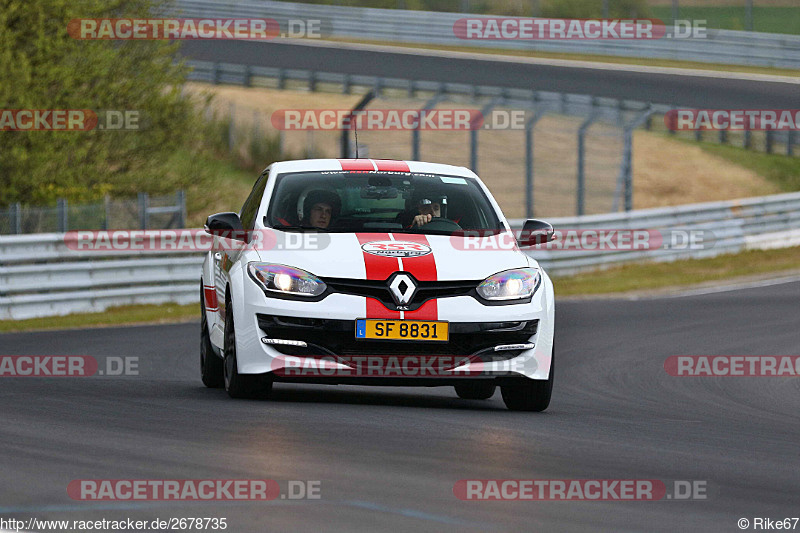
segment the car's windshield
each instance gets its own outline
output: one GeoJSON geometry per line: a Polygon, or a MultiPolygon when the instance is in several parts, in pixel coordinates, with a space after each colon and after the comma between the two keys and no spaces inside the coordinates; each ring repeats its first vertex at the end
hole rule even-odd
{"type": "Polygon", "coordinates": [[[471,178],[426,173],[342,171],[315,171],[282,174],[278,176],[264,224],[279,229],[303,231],[356,232],[407,232],[431,234],[451,234],[463,231],[501,231],[503,227],[492,206],[476,180],[471,178]]]}

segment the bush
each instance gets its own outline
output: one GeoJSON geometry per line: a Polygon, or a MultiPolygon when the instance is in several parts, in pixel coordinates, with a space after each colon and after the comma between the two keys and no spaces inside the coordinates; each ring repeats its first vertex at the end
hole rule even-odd
{"type": "Polygon", "coordinates": [[[135,110],[140,112],[144,129],[136,131],[0,131],[0,203],[48,204],[61,196],[80,203],[95,200],[107,193],[119,195],[142,191],[157,192],[163,189],[164,164],[171,154],[192,136],[197,124],[191,104],[181,96],[180,88],[187,72],[183,66],[174,64],[175,45],[165,41],[75,40],[67,34],[69,20],[81,18],[157,17],[164,6],[162,1],[132,0],[48,0],[45,11],[40,3],[26,0],[0,0],[0,69],[6,82],[0,84],[0,98],[4,109],[58,109],[135,110]]]}

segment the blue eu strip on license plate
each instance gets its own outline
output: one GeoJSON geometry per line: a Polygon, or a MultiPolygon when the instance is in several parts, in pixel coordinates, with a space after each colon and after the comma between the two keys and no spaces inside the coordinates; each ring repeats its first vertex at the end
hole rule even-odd
{"type": "Polygon", "coordinates": [[[359,338],[365,338],[366,336],[366,321],[365,319],[361,319],[356,321],[356,337],[359,338]]]}

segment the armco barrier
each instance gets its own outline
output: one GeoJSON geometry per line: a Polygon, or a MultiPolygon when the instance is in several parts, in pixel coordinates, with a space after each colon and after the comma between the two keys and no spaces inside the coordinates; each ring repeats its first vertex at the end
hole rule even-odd
{"type": "MultiPolygon", "coordinates": [[[[123,251],[113,252],[79,252],[66,247],[63,233],[13,236],[0,236],[0,319],[18,319],[102,310],[114,306],[142,303],[192,303],[198,301],[202,255],[198,253],[186,254],[123,251]]],[[[528,253],[553,275],[564,275],[636,261],[670,261],[678,259],[707,257],[750,249],[762,249],[800,245],[800,193],[789,193],[757,198],[640,210],[621,213],[550,219],[551,223],[559,230],[636,229],[682,231],[703,231],[704,239],[700,248],[685,247],[661,248],[653,250],[532,250],[528,253]]],[[[512,227],[521,228],[523,220],[510,220],[512,227]]]]}
{"type": "Polygon", "coordinates": [[[235,3],[216,0],[177,0],[176,9],[183,17],[207,17],[272,18],[281,22],[289,19],[320,20],[322,32],[333,37],[366,40],[453,46],[498,48],[566,53],[592,54],[610,56],[666,59],[725,64],[769,66],[787,68],[800,68],[800,36],[727,30],[708,30],[705,38],[662,39],[629,41],[623,40],[463,40],[454,35],[453,26],[457,20],[467,17],[479,18],[481,15],[389,9],[368,8],[269,1],[243,0],[235,3]]]}

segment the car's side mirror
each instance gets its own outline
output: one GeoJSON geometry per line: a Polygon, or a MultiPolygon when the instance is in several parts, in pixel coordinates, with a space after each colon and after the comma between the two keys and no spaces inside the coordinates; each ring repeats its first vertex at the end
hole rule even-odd
{"type": "Polygon", "coordinates": [[[238,214],[233,212],[225,212],[211,215],[207,218],[204,229],[208,233],[215,236],[243,241],[247,243],[247,237],[238,214]]]}
{"type": "Polygon", "coordinates": [[[553,226],[545,221],[534,219],[528,219],[525,223],[518,239],[519,246],[524,247],[528,247],[546,243],[551,241],[555,238],[553,226]]]}

